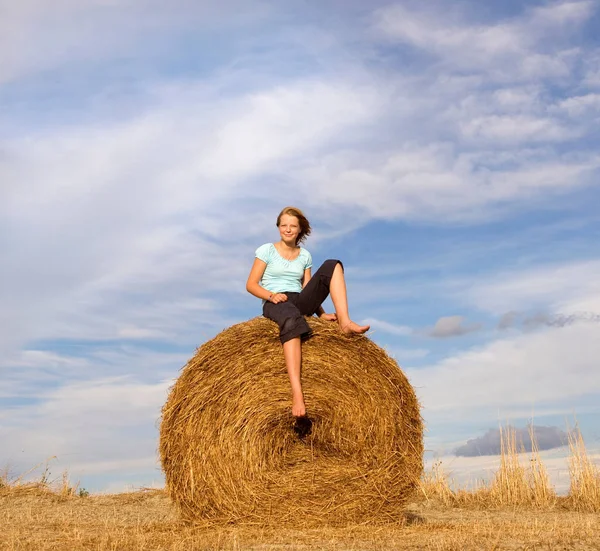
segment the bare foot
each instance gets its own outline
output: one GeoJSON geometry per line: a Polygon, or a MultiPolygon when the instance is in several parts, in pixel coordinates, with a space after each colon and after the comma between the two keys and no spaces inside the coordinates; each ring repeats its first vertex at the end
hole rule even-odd
{"type": "Polygon", "coordinates": [[[301,439],[311,434],[312,428],[312,422],[310,418],[305,415],[299,417],[295,417],[295,420],[293,428],[294,431],[301,439]]]}
{"type": "Polygon", "coordinates": [[[343,325],[340,325],[342,331],[346,334],[353,334],[351,333],[359,334],[363,334],[370,329],[370,325],[361,326],[354,322],[350,321],[343,325]]]}
{"type": "Polygon", "coordinates": [[[306,409],[302,393],[297,394],[292,394],[292,416],[296,417],[306,416],[306,409]]]}

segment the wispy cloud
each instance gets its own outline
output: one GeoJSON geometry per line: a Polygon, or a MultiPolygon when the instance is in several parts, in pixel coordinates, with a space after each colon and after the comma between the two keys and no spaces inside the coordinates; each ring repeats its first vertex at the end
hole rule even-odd
{"type": "Polygon", "coordinates": [[[576,312],[568,314],[552,314],[541,312],[530,314],[520,313],[512,311],[502,315],[498,323],[498,329],[506,329],[520,326],[525,329],[534,329],[541,326],[556,327],[563,327],[577,323],[600,323],[600,314],[592,312],[576,312]]]}
{"type": "Polygon", "coordinates": [[[0,431],[3,443],[3,459],[15,470],[22,473],[50,456],[56,456],[64,462],[67,458],[73,477],[79,477],[84,472],[88,476],[94,473],[127,469],[132,460],[137,465],[140,461],[152,470],[156,470],[156,459],[149,466],[147,458],[156,458],[156,424],[171,381],[164,381],[152,384],[137,383],[122,377],[67,384],[56,390],[47,393],[43,401],[32,406],[19,408],[11,412],[10,424],[4,423],[0,431]]]}
{"type": "Polygon", "coordinates": [[[565,37],[577,31],[580,25],[588,20],[594,12],[595,4],[591,0],[559,3],[529,9],[519,16],[486,24],[468,21],[462,18],[459,9],[442,11],[433,7],[416,11],[398,3],[378,10],[374,20],[374,28],[389,40],[403,42],[437,56],[450,66],[466,69],[476,68],[499,80],[514,78],[528,79],[549,76],[563,76],[569,73],[568,65],[556,53],[565,53],[565,37]]]}
{"type": "Polygon", "coordinates": [[[465,281],[465,295],[471,304],[479,308],[502,316],[509,310],[515,311],[547,309],[551,313],[567,315],[575,311],[598,312],[598,299],[600,295],[600,261],[593,259],[575,262],[535,266],[531,268],[520,270],[509,270],[492,275],[474,285],[465,281]]]}
{"type": "Polygon", "coordinates": [[[556,413],[562,408],[563,414],[568,414],[576,403],[582,404],[581,397],[600,393],[596,358],[600,350],[596,343],[600,342],[598,327],[593,325],[574,325],[562,328],[554,328],[497,340],[450,356],[436,364],[423,368],[410,370],[411,381],[418,387],[426,416],[432,422],[441,418],[465,419],[476,412],[480,419],[486,418],[493,422],[499,415],[504,416],[532,408],[544,408],[553,403],[556,413]]]}
{"type": "Polygon", "coordinates": [[[432,328],[421,330],[420,332],[428,336],[435,338],[444,338],[460,336],[478,331],[483,328],[483,323],[465,323],[465,318],[462,316],[455,315],[457,316],[448,316],[439,318],[432,328]]]}
{"type": "Polygon", "coordinates": [[[491,155],[489,151],[468,154],[464,153],[456,154],[447,145],[437,144],[437,146],[412,147],[387,157],[371,154],[356,167],[356,155],[344,154],[323,159],[316,165],[300,173],[298,181],[312,181],[320,185],[314,194],[321,204],[331,205],[330,209],[360,210],[369,218],[410,219],[430,219],[437,217],[448,222],[469,220],[475,222],[494,216],[509,204],[516,204],[536,196],[541,198],[550,191],[564,192],[589,182],[589,178],[600,166],[600,158],[593,156],[577,160],[567,157],[557,160],[542,152],[543,159],[533,160],[517,153],[513,155],[512,167],[482,169],[481,165],[491,155]]]}
{"type": "Polygon", "coordinates": [[[258,23],[271,11],[267,2],[246,2],[235,0],[227,0],[217,5],[204,1],[175,0],[168,9],[160,2],[149,0],[116,2],[101,0],[93,0],[83,3],[72,0],[59,0],[50,6],[42,0],[27,0],[5,6],[0,26],[4,55],[0,70],[0,83],[13,81],[55,69],[68,67],[72,70],[83,70],[86,64],[97,63],[119,56],[129,59],[142,58],[164,59],[166,55],[176,53],[181,34],[209,32],[215,28],[232,30],[241,24],[251,25],[258,23]]]}
{"type": "MultiPolygon", "coordinates": [[[[10,331],[3,338],[5,352],[27,339],[54,337],[45,315],[69,312],[77,317],[82,302],[92,309],[100,301],[103,317],[109,316],[111,302],[123,300],[118,294],[127,289],[136,309],[124,319],[111,319],[113,335],[144,318],[147,331],[166,331],[153,325],[172,321],[159,297],[169,298],[171,312],[178,303],[183,319],[194,303],[216,311],[218,303],[211,291],[238,288],[247,269],[247,259],[242,261],[245,243],[254,237],[252,219],[264,216],[244,213],[244,198],[254,198],[256,190],[247,180],[287,159],[311,151],[371,113],[369,99],[347,86],[300,81],[295,84],[239,98],[238,102],[211,102],[212,118],[201,117],[211,100],[191,96],[186,108],[171,96],[145,116],[119,124],[59,131],[11,143],[11,156],[3,162],[12,182],[30,182],[26,187],[13,185],[3,189],[4,232],[19,238],[6,243],[5,257],[15,258],[4,273],[3,316],[11,312],[10,331]],[[214,215],[224,210],[246,227],[241,240],[225,249],[218,243],[230,234],[230,226],[214,215]],[[32,311],[42,313],[31,320],[32,311]],[[135,300],[136,295],[153,301],[135,300]],[[192,287],[203,292],[199,298],[192,287]],[[205,269],[210,257],[210,273],[205,269]],[[238,206],[229,201],[234,196],[238,206]]],[[[71,316],[63,324],[81,329],[71,316]]],[[[78,337],[96,338],[107,331],[95,332],[78,337]]],[[[280,191],[267,204],[279,202],[280,191]]]]}
{"type": "Polygon", "coordinates": [[[411,376],[421,389],[423,403],[432,419],[442,415],[455,415],[462,417],[477,411],[479,416],[488,415],[490,420],[529,407],[545,407],[552,404],[567,413],[574,403],[586,396],[600,392],[600,380],[596,375],[596,356],[600,351],[600,331],[595,315],[577,315],[586,312],[594,312],[600,296],[597,287],[594,262],[576,262],[497,274],[495,278],[475,284],[465,282],[468,290],[464,296],[481,310],[496,312],[502,307],[503,314],[500,320],[502,327],[510,327],[519,321],[531,320],[529,330],[487,342],[459,352],[423,369],[411,369],[411,376]],[[565,306],[563,310],[548,314],[535,321],[530,315],[521,316],[514,307],[545,307],[549,313],[555,305],[565,306]]]}

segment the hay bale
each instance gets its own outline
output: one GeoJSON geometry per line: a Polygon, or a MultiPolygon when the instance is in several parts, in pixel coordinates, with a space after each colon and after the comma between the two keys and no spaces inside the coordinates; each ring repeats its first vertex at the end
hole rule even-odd
{"type": "Polygon", "coordinates": [[[199,348],[171,390],[163,410],[160,432],[160,452],[168,492],[184,518],[191,521],[212,520],[223,522],[330,524],[399,520],[402,507],[417,484],[422,471],[422,420],[414,391],[395,361],[365,336],[346,336],[339,331],[336,324],[313,318],[309,320],[314,335],[303,344],[302,380],[308,414],[313,421],[312,433],[301,440],[292,429],[290,388],[276,324],[261,317],[228,328],[199,348]]]}

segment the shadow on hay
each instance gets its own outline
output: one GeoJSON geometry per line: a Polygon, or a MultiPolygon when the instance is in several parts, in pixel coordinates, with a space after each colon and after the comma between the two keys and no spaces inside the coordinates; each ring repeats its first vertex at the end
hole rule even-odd
{"type": "Polygon", "coordinates": [[[312,430],[312,420],[306,415],[294,418],[294,424],[293,429],[297,436],[302,439],[311,434],[312,430]]]}
{"type": "Polygon", "coordinates": [[[405,503],[417,485],[423,468],[422,420],[414,390],[396,362],[366,336],[343,335],[335,324],[310,317],[312,337],[303,344],[303,385],[311,430],[298,439],[299,422],[291,417],[289,384],[276,324],[264,318],[258,318],[230,327],[199,348],[183,369],[164,406],[160,434],[160,452],[168,492],[185,520],[196,522],[212,520],[216,522],[296,524],[301,517],[303,525],[341,524],[355,522],[399,522],[405,503]]]}

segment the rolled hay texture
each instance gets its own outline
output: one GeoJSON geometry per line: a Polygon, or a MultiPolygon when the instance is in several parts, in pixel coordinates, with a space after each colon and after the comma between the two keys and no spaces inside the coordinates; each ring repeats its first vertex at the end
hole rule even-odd
{"type": "Polygon", "coordinates": [[[302,344],[302,381],[308,415],[313,422],[311,434],[300,439],[293,429],[290,386],[276,324],[261,317],[228,328],[199,348],[172,388],[162,412],[160,432],[160,453],[168,492],[185,520],[265,524],[336,525],[358,522],[387,522],[400,520],[403,506],[418,483],[423,469],[422,420],[414,390],[396,362],[366,336],[342,334],[335,323],[309,318],[313,336],[302,344]]]}

